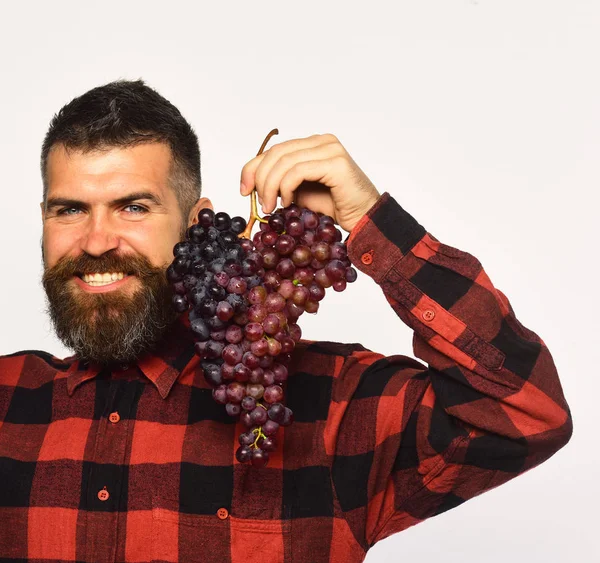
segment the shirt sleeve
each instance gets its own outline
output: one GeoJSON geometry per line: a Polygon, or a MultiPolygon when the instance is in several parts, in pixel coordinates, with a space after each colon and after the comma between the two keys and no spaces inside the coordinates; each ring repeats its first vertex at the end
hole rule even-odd
{"type": "MultiPolygon", "coordinates": [[[[438,241],[386,192],[354,228],[347,240],[350,261],[379,285],[390,305],[401,320],[413,330],[413,353],[427,365],[403,355],[385,356],[360,348],[347,357],[336,381],[326,431],[326,442],[332,456],[332,479],[338,505],[358,541],[367,549],[377,541],[457,506],[471,498],[500,485],[545,461],[568,442],[572,433],[572,420],[551,354],[541,338],[518,321],[507,297],[493,284],[476,257],[438,241]]],[[[393,331],[394,327],[378,327],[378,330],[393,331]]]]}

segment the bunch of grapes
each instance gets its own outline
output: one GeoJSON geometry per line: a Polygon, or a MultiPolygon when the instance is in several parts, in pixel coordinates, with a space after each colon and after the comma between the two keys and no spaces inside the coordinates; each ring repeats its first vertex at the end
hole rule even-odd
{"type": "Polygon", "coordinates": [[[174,247],[174,260],[167,270],[167,276],[174,290],[173,305],[178,312],[189,311],[189,319],[195,342],[195,353],[200,357],[205,379],[213,388],[213,398],[225,407],[227,413],[241,421],[248,430],[239,436],[238,461],[260,467],[268,463],[269,453],[276,449],[275,437],[280,426],[287,426],[293,422],[293,412],[285,406],[283,385],[287,379],[291,354],[302,335],[297,320],[304,312],[316,313],[328,287],[342,292],[348,283],[356,280],[358,272],[351,266],[341,234],[332,218],[292,204],[285,208],[276,210],[267,220],[261,219],[260,229],[251,240],[240,236],[246,229],[245,219],[206,209],[200,211],[197,222],[186,231],[186,239],[174,247]]]}

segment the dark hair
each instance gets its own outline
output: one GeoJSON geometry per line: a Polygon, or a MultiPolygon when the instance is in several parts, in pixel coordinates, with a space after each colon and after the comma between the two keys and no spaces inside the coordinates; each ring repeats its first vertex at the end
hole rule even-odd
{"type": "Polygon", "coordinates": [[[201,194],[200,150],[197,137],[193,129],[175,106],[139,79],[135,81],[118,80],[92,89],[68,103],[53,117],[43,142],[41,156],[41,169],[43,184],[43,197],[45,202],[48,188],[46,171],[49,152],[54,145],[61,144],[67,149],[76,149],[84,152],[114,147],[127,147],[150,142],[164,142],[170,146],[172,157],[170,172],[171,186],[176,194],[184,221],[201,194]]]}

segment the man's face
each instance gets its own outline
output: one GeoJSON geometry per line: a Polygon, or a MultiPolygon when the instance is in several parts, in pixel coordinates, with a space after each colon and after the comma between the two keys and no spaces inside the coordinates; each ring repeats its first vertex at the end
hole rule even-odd
{"type": "MultiPolygon", "coordinates": [[[[164,273],[173,258],[172,250],[190,221],[183,221],[175,193],[169,184],[171,153],[167,144],[151,143],[128,148],[116,148],[88,153],[66,151],[62,145],[54,146],[49,155],[47,167],[48,192],[46,202],[42,204],[43,232],[44,285],[48,298],[50,314],[58,336],[81,357],[98,362],[129,361],[151,348],[175,317],[170,304],[171,292],[164,273]]],[[[190,214],[193,218],[199,208],[211,205],[204,197],[190,214]]]]}

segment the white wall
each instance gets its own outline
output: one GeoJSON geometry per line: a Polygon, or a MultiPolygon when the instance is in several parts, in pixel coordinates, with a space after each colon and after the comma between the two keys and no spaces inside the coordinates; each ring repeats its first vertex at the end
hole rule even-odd
{"type": "MultiPolygon", "coordinates": [[[[600,548],[595,540],[598,502],[598,419],[591,410],[599,392],[597,357],[599,330],[597,236],[594,224],[599,212],[600,86],[597,57],[600,52],[600,3],[594,0],[445,0],[254,2],[111,2],[71,2],[25,3],[3,8],[0,26],[1,175],[0,245],[4,273],[0,282],[1,354],[35,348],[67,355],[48,329],[40,281],[39,150],[50,118],[62,105],[90,88],[118,78],[143,78],[180,108],[200,136],[205,193],[219,210],[246,215],[248,201],[238,195],[240,168],[255,155],[268,131],[277,126],[281,133],[269,143],[326,132],[334,132],[381,192],[388,191],[440,241],[477,255],[495,285],[508,296],[520,321],[540,335],[550,348],[575,419],[572,441],[548,462],[509,483],[375,546],[366,561],[477,562],[590,562],[600,560],[600,548]]],[[[379,352],[411,354],[411,331],[396,318],[375,283],[364,275],[344,293],[328,296],[316,318],[302,318],[305,338],[360,342],[379,352]],[[380,329],[391,324],[397,329],[383,333],[380,329]]]]}

